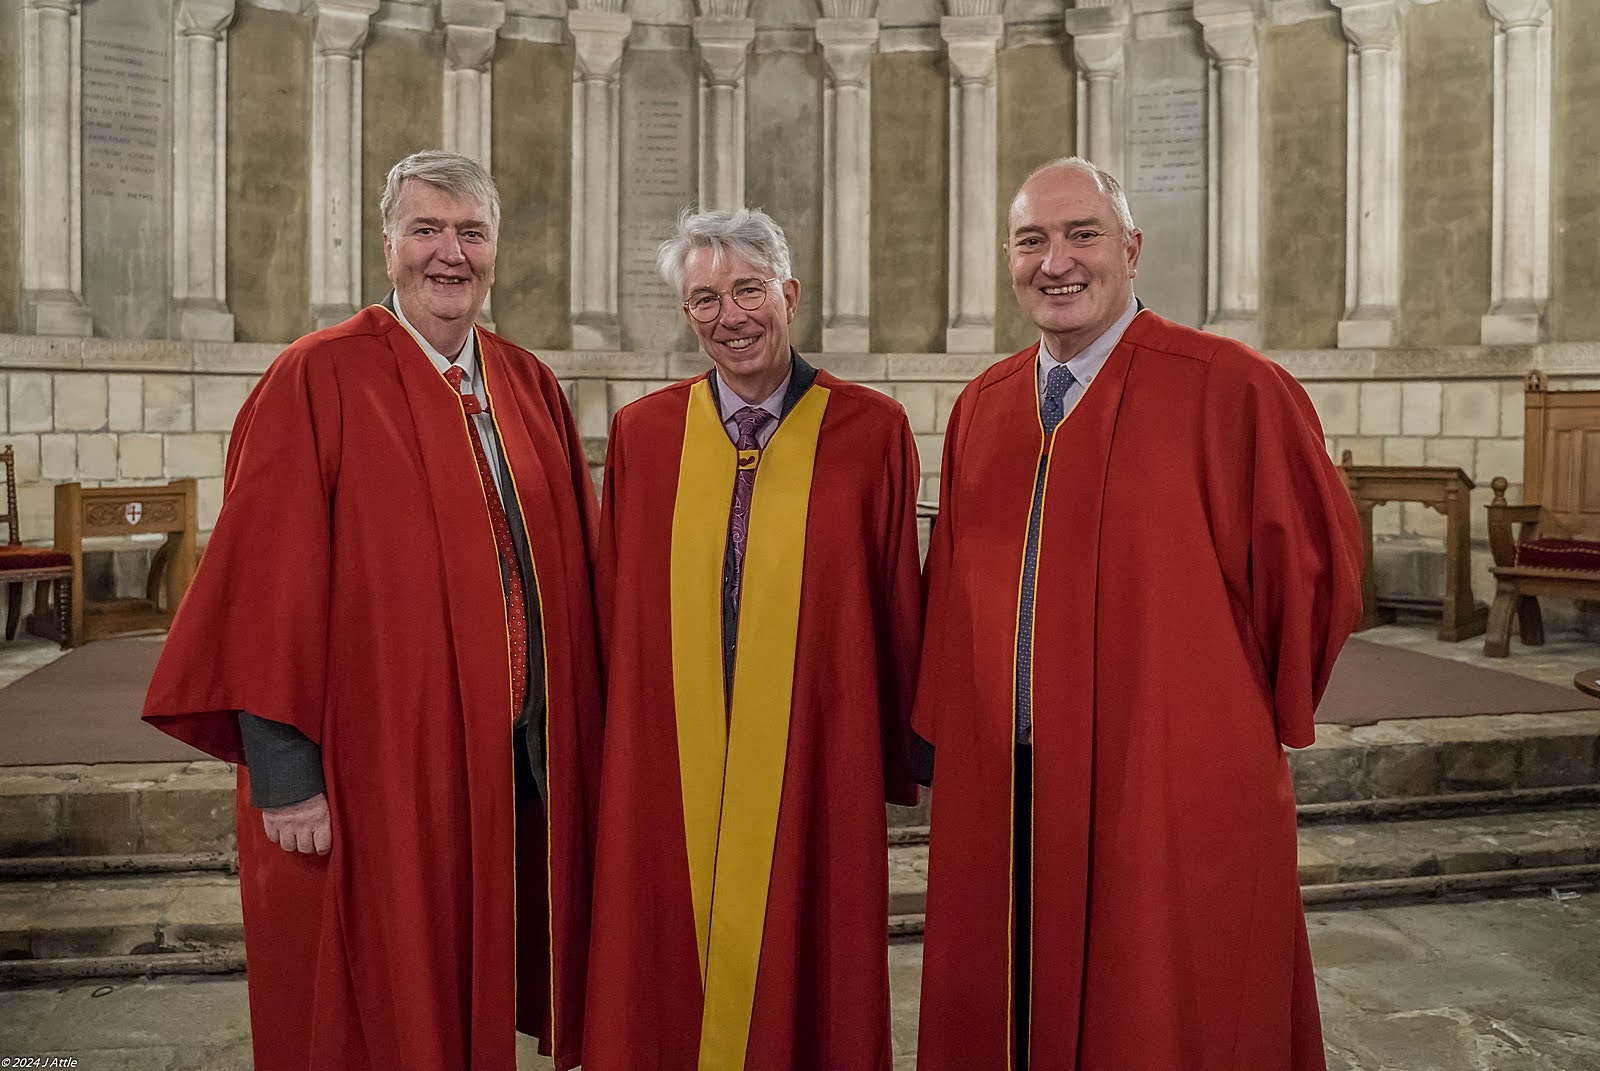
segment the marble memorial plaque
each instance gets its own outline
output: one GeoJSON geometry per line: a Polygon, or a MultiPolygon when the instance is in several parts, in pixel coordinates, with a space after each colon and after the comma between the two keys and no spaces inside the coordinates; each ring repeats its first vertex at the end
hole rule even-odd
{"type": "Polygon", "coordinates": [[[1163,316],[1194,327],[1204,323],[1207,300],[1208,63],[1197,28],[1168,36],[1131,42],[1127,50],[1128,76],[1127,106],[1128,134],[1126,187],[1135,220],[1145,234],[1136,287],[1137,295],[1163,316]]]}
{"type": "Polygon", "coordinates": [[[1128,186],[1130,192],[1167,193],[1204,190],[1206,185],[1206,101],[1204,87],[1180,80],[1161,80],[1140,86],[1132,95],[1129,131],[1130,179],[1128,186]]]}
{"type": "Polygon", "coordinates": [[[697,199],[695,120],[697,78],[691,53],[652,51],[631,53],[624,59],[621,144],[621,219],[619,301],[624,349],[634,350],[692,350],[695,344],[684,322],[680,300],[661,279],[656,269],[656,249],[672,234],[678,212],[697,199]]]}
{"type": "Polygon", "coordinates": [[[172,131],[171,78],[172,19],[171,0],[120,0],[84,4],[82,20],[82,152],[84,291],[99,332],[114,337],[137,338],[163,337],[167,334],[169,289],[172,131]]]}

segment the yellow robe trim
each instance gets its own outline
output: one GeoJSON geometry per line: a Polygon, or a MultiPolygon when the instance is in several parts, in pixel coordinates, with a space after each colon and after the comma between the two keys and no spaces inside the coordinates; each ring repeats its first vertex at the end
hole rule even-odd
{"type": "Polygon", "coordinates": [[[808,506],[817,442],[830,391],[814,385],[787,416],[761,454],[753,493],[741,601],[731,717],[725,709],[721,639],[722,577],[730,505],[739,455],[722,426],[707,380],[691,387],[673,519],[671,561],[673,687],[687,852],[704,997],[698,1071],[743,1071],[748,1043],[786,758],[808,506]]]}

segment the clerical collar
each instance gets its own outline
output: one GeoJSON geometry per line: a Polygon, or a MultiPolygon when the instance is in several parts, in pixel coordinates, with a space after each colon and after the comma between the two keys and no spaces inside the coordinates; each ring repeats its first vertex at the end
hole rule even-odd
{"type": "Polygon", "coordinates": [[[1057,358],[1049,352],[1047,340],[1041,336],[1038,363],[1038,383],[1041,396],[1050,370],[1061,364],[1065,364],[1076,381],[1086,389],[1110,357],[1125,330],[1137,314],[1140,308],[1137,298],[1130,294],[1128,305],[1117,321],[1075,356],[1063,361],[1057,358]]]}

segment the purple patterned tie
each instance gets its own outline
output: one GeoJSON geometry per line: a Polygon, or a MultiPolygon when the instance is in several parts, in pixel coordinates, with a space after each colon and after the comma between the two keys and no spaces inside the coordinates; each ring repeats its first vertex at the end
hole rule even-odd
{"type": "Polygon", "coordinates": [[[759,432],[772,418],[768,410],[748,405],[732,414],[738,430],[736,446],[738,453],[738,463],[730,512],[729,537],[733,549],[732,574],[726,582],[735,606],[737,606],[742,578],[742,569],[747,543],[750,507],[756,470],[760,456],[759,432]]]}

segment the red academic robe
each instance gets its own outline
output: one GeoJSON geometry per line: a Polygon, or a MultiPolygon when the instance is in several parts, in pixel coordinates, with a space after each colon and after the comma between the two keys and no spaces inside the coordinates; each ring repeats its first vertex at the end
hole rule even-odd
{"type": "Polygon", "coordinates": [[[597,590],[608,676],[607,719],[584,1071],[887,1071],[891,1061],[886,937],[887,879],[884,801],[911,803],[909,712],[921,631],[914,502],[920,467],[904,411],[884,396],[821,372],[762,452],[751,509],[731,719],[723,704],[719,589],[737,453],[722,429],[706,377],[667,388],[621,409],[613,423],[604,485],[597,590]]]}
{"type": "Polygon", "coordinates": [[[591,552],[597,503],[573,421],[556,379],[534,356],[480,329],[480,363],[529,539],[542,629],[547,701],[548,809],[514,801],[509,647],[503,590],[486,501],[458,397],[390,311],[377,306],[295,343],[274,362],[239,413],[229,451],[223,510],[156,668],[143,716],[157,727],[227,762],[243,760],[235,710],[290,724],[320,745],[335,839],[329,857],[290,854],[267,841],[241,765],[236,806],[256,1071],[512,1071],[516,1028],[539,1035],[562,1070],[579,1062],[600,717],[597,635],[591,597],[591,552]]]}
{"type": "Polygon", "coordinates": [[[1293,793],[1283,747],[1311,744],[1313,712],[1338,651],[1360,614],[1360,541],[1352,504],[1327,456],[1319,423],[1305,393],[1285,371],[1240,345],[1140,312],[1075,409],[1047,442],[1038,417],[1035,346],[994,365],[964,390],[950,416],[942,471],[941,508],[927,562],[928,628],[914,725],[936,748],[919,1053],[922,1071],[1002,1071],[1010,1066],[1014,668],[1022,561],[1037,465],[1049,453],[1036,592],[1033,689],[1031,1071],[1305,1071],[1324,1068],[1317,1003],[1298,888],[1293,793]]]}

